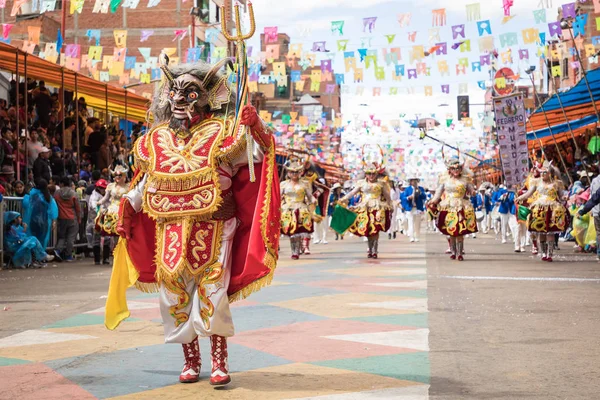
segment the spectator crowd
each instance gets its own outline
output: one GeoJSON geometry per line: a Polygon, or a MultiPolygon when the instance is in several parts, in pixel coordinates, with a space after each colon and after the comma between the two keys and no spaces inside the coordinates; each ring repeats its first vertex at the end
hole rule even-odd
{"type": "MultiPolygon", "coordinates": [[[[87,242],[89,248],[82,253],[94,255],[97,264],[101,263],[93,249],[99,242],[89,231],[90,222],[88,216],[95,213],[100,204],[94,204],[93,212],[89,212],[89,207],[82,207],[105,188],[111,180],[111,171],[120,165],[131,171],[130,145],[143,133],[143,122],[134,126],[129,140],[120,125],[119,117],[113,117],[107,124],[94,116],[84,97],[74,98],[73,93],[65,92],[65,108],[63,113],[58,91],[48,88],[43,81],[28,80],[23,82],[11,81],[7,99],[0,99],[0,194],[5,197],[22,199],[22,213],[5,213],[4,224],[4,249],[13,255],[12,265],[16,267],[41,266],[52,258],[68,261],[73,260],[75,242],[87,242]],[[43,257],[40,249],[46,249],[54,226],[58,235],[54,254],[43,257]],[[28,256],[14,257],[20,246],[26,246],[28,256]]],[[[102,261],[108,262],[106,244],[110,245],[110,238],[103,238],[105,256],[102,261]]]]}

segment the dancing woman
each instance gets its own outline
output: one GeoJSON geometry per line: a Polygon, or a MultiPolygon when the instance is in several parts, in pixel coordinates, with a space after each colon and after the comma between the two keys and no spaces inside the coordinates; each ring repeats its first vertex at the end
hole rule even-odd
{"type": "Polygon", "coordinates": [[[119,217],[119,207],[122,197],[129,192],[129,186],[127,183],[127,177],[128,169],[120,165],[118,165],[114,171],[111,171],[111,175],[113,176],[114,182],[109,184],[106,189],[105,195],[99,203],[103,207],[98,215],[97,226],[99,231],[105,236],[118,236],[116,230],[119,217]]]}
{"type": "Polygon", "coordinates": [[[298,260],[302,251],[302,238],[314,232],[313,217],[313,212],[316,202],[308,185],[301,179],[301,175],[304,170],[304,164],[298,159],[295,158],[288,161],[285,166],[288,179],[282,182],[280,186],[282,203],[281,204],[281,233],[289,237],[292,251],[291,259],[298,260]]]}
{"type": "Polygon", "coordinates": [[[452,259],[464,260],[464,236],[467,235],[477,233],[477,223],[474,209],[470,199],[474,191],[470,176],[464,169],[463,164],[458,157],[453,157],[446,163],[448,171],[440,177],[439,185],[433,198],[429,203],[429,207],[437,208],[437,226],[441,233],[449,237],[450,250],[452,259]]]}
{"type": "Polygon", "coordinates": [[[530,181],[528,191],[517,198],[517,202],[522,202],[534,196],[537,196],[531,204],[531,211],[528,221],[528,230],[533,233],[537,234],[538,243],[542,256],[542,261],[553,262],[554,238],[555,233],[559,233],[564,232],[569,225],[569,215],[568,211],[561,201],[561,194],[564,190],[564,185],[558,178],[558,171],[552,166],[551,162],[546,161],[537,169],[542,177],[530,181]]]}
{"type": "Polygon", "coordinates": [[[391,219],[392,201],[388,183],[378,178],[382,172],[382,167],[376,163],[372,163],[364,169],[366,178],[358,181],[355,188],[339,201],[345,203],[358,194],[361,194],[361,201],[355,206],[350,209],[358,214],[355,223],[349,228],[349,232],[360,237],[367,237],[368,245],[368,258],[378,259],[378,247],[379,233],[388,231],[391,224],[391,219]]]}

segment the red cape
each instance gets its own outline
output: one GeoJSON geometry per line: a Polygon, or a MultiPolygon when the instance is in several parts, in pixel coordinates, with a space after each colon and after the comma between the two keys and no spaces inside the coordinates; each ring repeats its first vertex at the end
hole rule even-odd
{"type": "MultiPolygon", "coordinates": [[[[278,256],[280,221],[280,190],[275,158],[274,144],[271,142],[270,148],[265,150],[264,162],[254,164],[256,173],[256,182],[250,182],[248,166],[242,167],[232,179],[232,188],[236,204],[236,216],[240,222],[235,235],[232,259],[230,284],[228,290],[230,301],[240,300],[270,283],[275,269],[278,256]]],[[[157,281],[155,276],[157,267],[155,262],[156,246],[155,238],[156,222],[143,212],[138,212],[132,220],[132,237],[127,242],[128,255],[139,274],[137,287],[155,288],[157,281]]]]}

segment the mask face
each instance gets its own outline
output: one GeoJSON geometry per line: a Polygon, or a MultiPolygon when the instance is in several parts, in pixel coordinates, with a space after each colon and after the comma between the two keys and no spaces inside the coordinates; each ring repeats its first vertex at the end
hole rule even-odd
{"type": "Polygon", "coordinates": [[[194,116],[198,115],[200,110],[208,104],[208,96],[199,79],[189,74],[185,74],[175,79],[170,89],[168,98],[171,106],[171,111],[174,118],[180,120],[193,119],[194,116]]]}

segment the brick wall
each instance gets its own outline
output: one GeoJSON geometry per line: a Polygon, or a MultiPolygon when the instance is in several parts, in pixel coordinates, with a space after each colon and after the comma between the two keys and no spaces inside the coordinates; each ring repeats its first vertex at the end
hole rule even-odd
{"type": "MultiPolygon", "coordinates": [[[[135,56],[138,62],[142,62],[143,57],[137,48],[151,48],[151,57],[157,57],[164,48],[176,48],[175,57],[179,57],[184,63],[187,50],[190,45],[190,39],[188,34],[182,41],[175,40],[175,30],[186,29],[192,24],[192,18],[189,14],[189,9],[194,5],[193,1],[182,2],[182,0],[163,0],[155,7],[147,8],[148,0],[141,0],[137,9],[124,9],[120,6],[115,13],[102,14],[92,12],[96,0],[86,0],[81,14],[70,14],[68,8],[66,15],[66,31],[64,43],[69,44],[75,43],[81,45],[81,54],[88,54],[90,44],[95,46],[95,40],[90,41],[86,35],[88,29],[101,29],[101,37],[100,44],[103,48],[103,55],[112,55],[115,44],[113,30],[118,29],[127,30],[127,56],[135,56]],[[145,41],[140,43],[141,30],[153,30],[154,34],[145,41]]],[[[16,24],[10,35],[13,45],[20,46],[21,40],[27,38],[27,26],[42,26],[41,36],[42,50],[45,42],[56,41],[58,29],[61,27],[62,11],[48,12],[38,18],[16,22],[14,17],[9,16],[13,0],[7,0],[4,22],[16,24]]],[[[153,85],[141,85],[132,89],[139,95],[148,94],[153,91],[153,85]]],[[[197,36],[203,37],[204,26],[196,26],[197,36]]],[[[115,77],[111,77],[110,83],[116,86],[122,86],[115,77]]],[[[135,83],[139,81],[132,78],[129,83],[135,83]]],[[[82,69],[82,73],[87,74],[88,70],[82,69]]]]}

